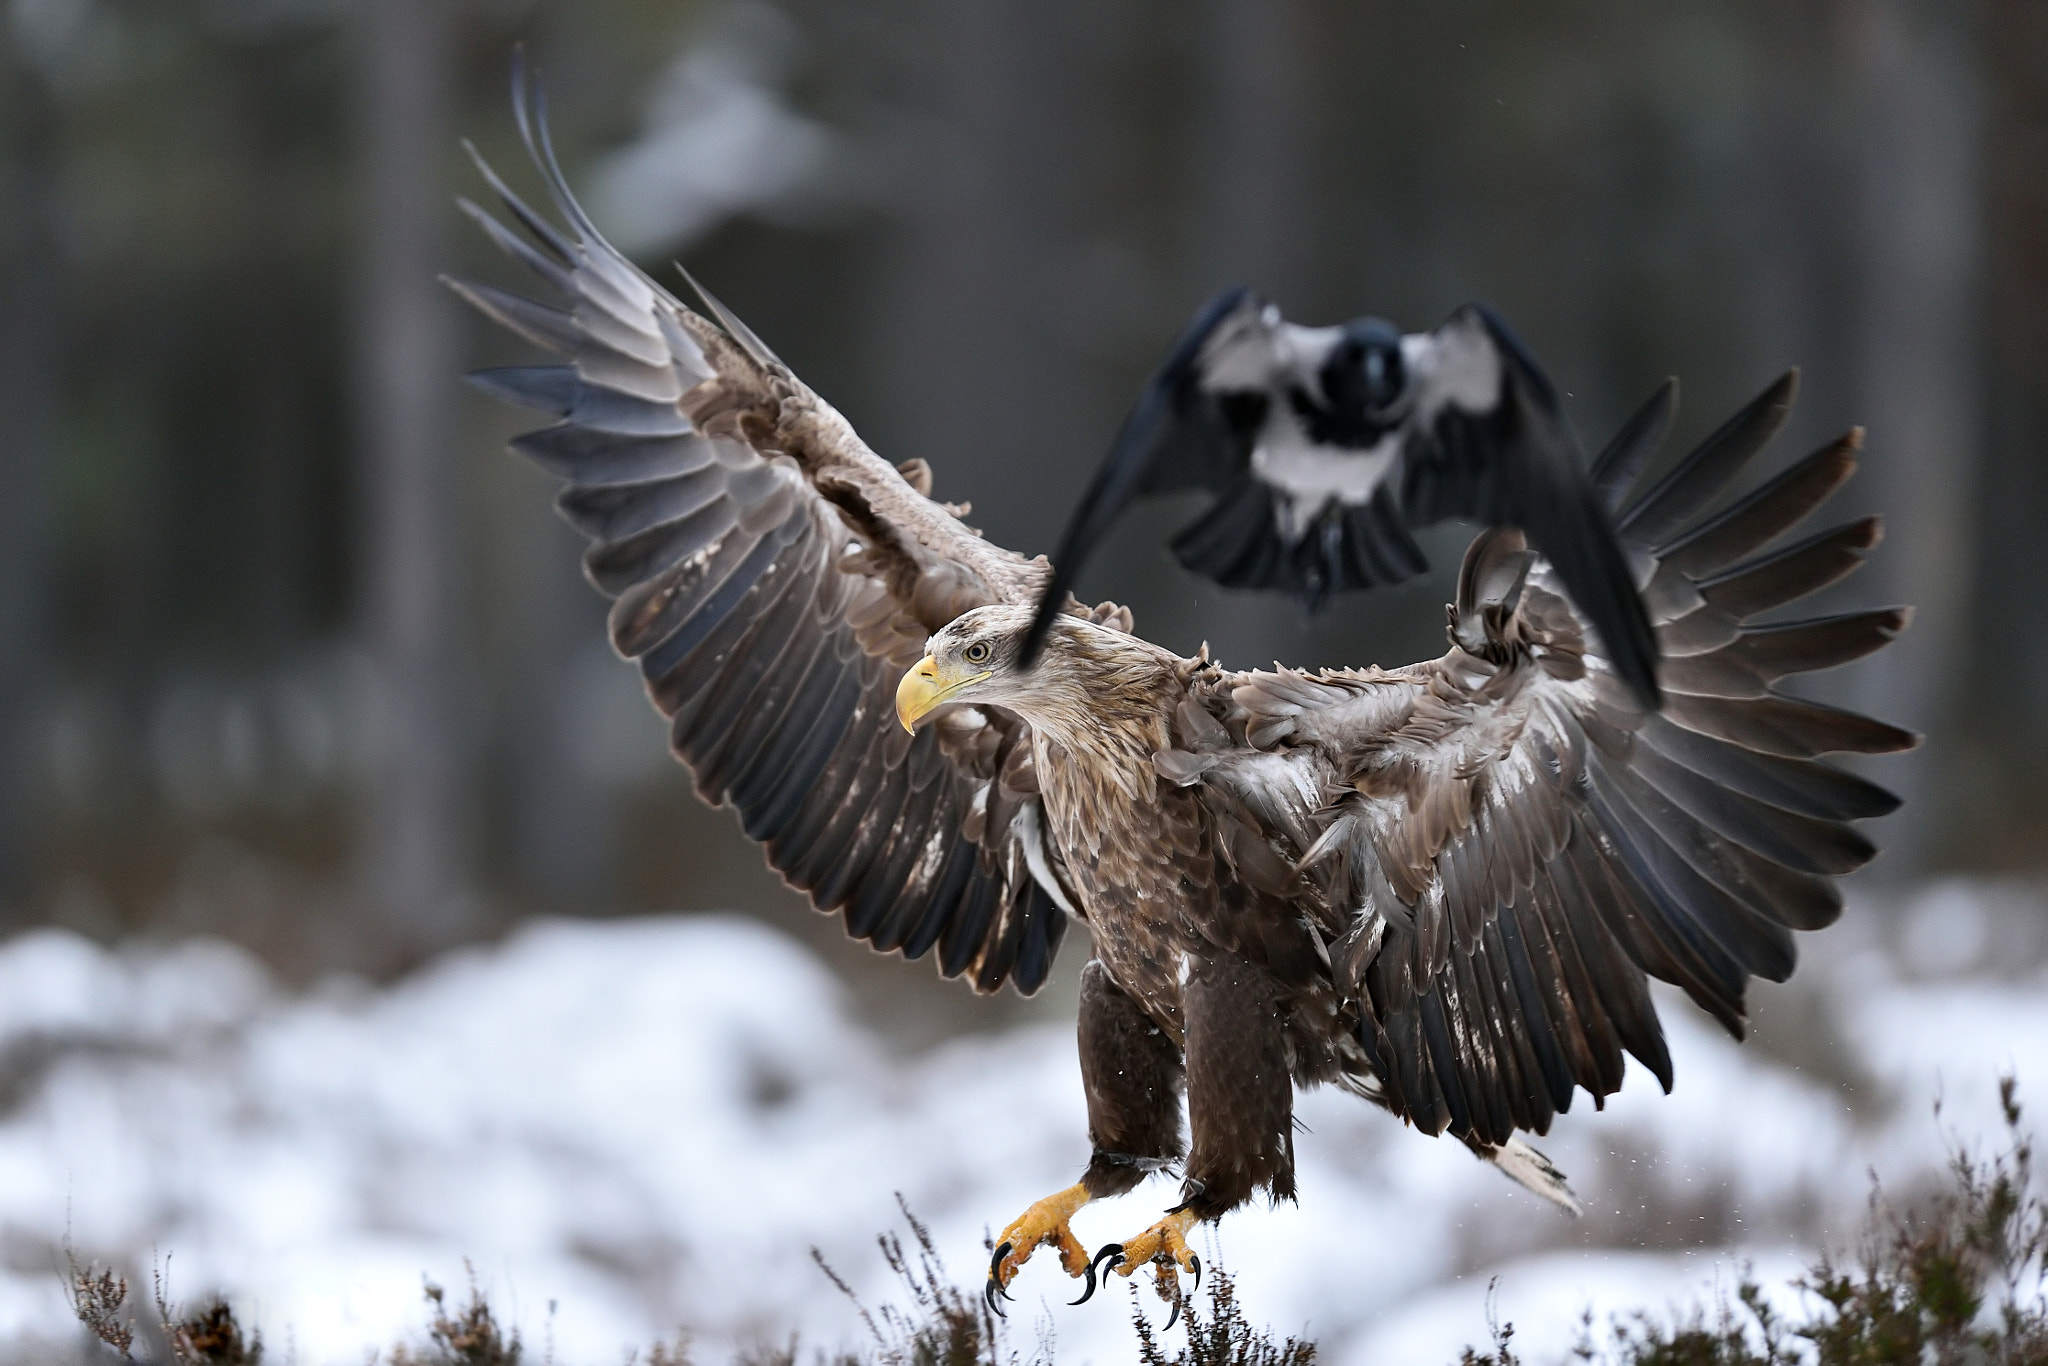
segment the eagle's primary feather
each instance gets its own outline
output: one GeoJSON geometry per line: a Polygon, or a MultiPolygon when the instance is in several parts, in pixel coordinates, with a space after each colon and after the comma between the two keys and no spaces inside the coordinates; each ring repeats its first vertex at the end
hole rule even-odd
{"type": "Polygon", "coordinates": [[[1088,922],[1095,956],[1083,974],[1080,1034],[1094,1156],[1082,1180],[1006,1230],[990,1280],[1000,1290],[1035,1245],[1054,1243],[1073,1275],[1095,1271],[1065,1225],[1074,1208],[1180,1163],[1184,1202],[1128,1249],[1187,1267],[1186,1228],[1255,1194],[1291,1195],[1294,1086],[1336,1082],[1434,1133],[1449,1130],[1523,1182],[1569,1205],[1561,1177],[1517,1135],[1542,1132],[1580,1089],[1599,1099],[1622,1085],[1624,1052],[1673,1080],[1647,980],[1671,981],[1739,1036],[1747,979],[1791,971],[1794,931],[1829,924],[1841,907],[1833,879],[1875,853],[1849,822],[1891,810],[1893,798],[1817,755],[1898,750],[1914,737],[1877,721],[1780,694],[1780,679],[1875,651],[1906,624],[1903,608],[1763,626],[1751,620],[1841,577],[1876,541],[1871,522],[1772,549],[1854,470],[1853,433],[1735,500],[1723,492],[1783,419],[1793,384],[1783,380],[1631,502],[1627,497],[1669,419],[1668,387],[1628,425],[1588,476],[1640,585],[1661,658],[1662,711],[1619,676],[1554,566],[1509,529],[1482,533],[1466,556],[1444,657],[1401,669],[1232,672],[1142,641],[1123,609],[1067,606],[1032,662],[1029,635],[1050,568],[991,545],[929,495],[929,470],[890,467],[715,300],[701,317],[609,248],[573,201],[521,98],[522,130],[568,231],[557,228],[484,173],[527,239],[469,206],[497,243],[563,297],[557,306],[451,281],[478,308],[561,361],[477,375],[484,389],[558,419],[512,444],[565,482],[561,512],[591,538],[587,576],[611,598],[612,641],[639,668],[704,799],[730,806],[780,874],[878,950],[923,956],[983,991],[1043,984],[1070,912],[1088,922]]]}

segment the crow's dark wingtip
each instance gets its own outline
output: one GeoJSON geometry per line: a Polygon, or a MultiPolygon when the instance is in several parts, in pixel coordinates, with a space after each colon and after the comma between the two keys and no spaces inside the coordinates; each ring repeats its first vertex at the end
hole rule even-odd
{"type": "Polygon", "coordinates": [[[1646,710],[1653,713],[1662,711],[1664,699],[1661,688],[1654,676],[1654,671],[1648,676],[1635,669],[1616,669],[1625,685],[1646,710]]]}
{"type": "Polygon", "coordinates": [[[1014,667],[1020,672],[1028,671],[1034,667],[1043,649],[1044,642],[1049,632],[1050,620],[1042,618],[1035,621],[1026,636],[1017,656],[1014,667]]]}
{"type": "Polygon", "coordinates": [[[1013,666],[1016,670],[1025,671],[1033,667],[1041,654],[1054,619],[1061,614],[1063,602],[1069,595],[1064,584],[1056,578],[1039,599],[1033,617],[1013,666]]]}

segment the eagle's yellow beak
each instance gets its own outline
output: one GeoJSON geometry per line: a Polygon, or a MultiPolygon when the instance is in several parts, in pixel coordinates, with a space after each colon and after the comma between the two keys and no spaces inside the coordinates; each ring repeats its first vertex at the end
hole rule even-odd
{"type": "Polygon", "coordinates": [[[943,675],[937,662],[929,654],[904,675],[897,689],[896,702],[899,719],[907,732],[915,733],[915,723],[962,689],[993,676],[989,670],[966,677],[948,679],[943,675]]]}

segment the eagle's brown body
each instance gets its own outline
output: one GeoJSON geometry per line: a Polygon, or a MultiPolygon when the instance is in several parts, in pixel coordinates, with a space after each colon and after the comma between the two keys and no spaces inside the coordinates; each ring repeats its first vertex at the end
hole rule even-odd
{"type": "Polygon", "coordinates": [[[1019,651],[1048,568],[989,544],[935,501],[923,465],[892,468],[715,301],[716,323],[686,308],[605,245],[539,152],[568,236],[496,186],[537,247],[478,214],[496,240],[568,298],[558,310],[480,284],[456,286],[480,309],[567,363],[481,374],[486,389],[562,419],[513,443],[567,482],[562,511],[592,538],[587,574],[610,597],[613,643],[637,663],[704,798],[731,806],[778,872],[879,950],[923,955],[984,991],[1043,982],[1070,914],[1086,922],[1095,954],[1082,973],[1079,1037],[1094,1153],[1080,1184],[1040,1203],[1004,1232],[990,1283],[1000,1289],[1036,1245],[1055,1244],[1071,1274],[1095,1274],[1066,1221],[1080,1205],[1178,1165],[1183,1202],[1125,1249],[1127,1272],[1153,1257],[1190,1268],[1185,1231],[1261,1192],[1291,1197],[1293,1088],[1335,1081],[1430,1133],[1451,1132],[1531,1188],[1570,1205],[1561,1176],[1517,1136],[1542,1132],[1580,1089],[1599,1099],[1621,1086],[1624,1051],[1672,1081],[1647,979],[1670,980],[1739,1035],[1747,979],[1791,972],[1794,931],[1826,925],[1841,909],[1833,879],[1875,853],[1849,823],[1893,808],[1887,794],[1816,756],[1901,749],[1909,734],[1779,693],[1778,679],[1867,655],[1905,625],[1902,608],[1764,627],[1752,618],[1841,578],[1877,540],[1872,519],[1771,549],[1854,470],[1853,435],[1731,502],[1723,490],[1784,418],[1792,382],[1782,380],[1632,502],[1625,498],[1669,415],[1663,393],[1593,471],[1663,651],[1661,712],[1622,684],[1550,566],[1510,531],[1487,531],[1468,552],[1444,657],[1400,670],[1235,673],[1145,643],[1121,608],[1069,606],[1034,666],[1019,651]]]}
{"type": "Polygon", "coordinates": [[[1027,704],[1047,826],[1089,929],[1094,956],[1083,997],[1083,1053],[1096,1158],[1084,1180],[1096,1198],[1126,1191],[1147,1173],[1185,1158],[1190,1202],[1203,1215],[1221,1214],[1263,1187],[1278,1197],[1292,1196],[1292,1087],[1331,1080],[1345,1051],[1362,1078],[1367,1064],[1343,1021],[1328,969],[1302,908],[1303,880],[1269,850],[1247,871],[1232,864],[1218,814],[1200,795],[1161,778],[1157,758],[1174,750],[1174,718],[1185,709],[1205,715],[1226,696],[1222,671],[1106,630],[1075,628],[1060,633],[1061,672],[1084,686],[1027,704]],[[1197,1090],[1220,1089],[1216,1104],[1194,1103],[1194,1150],[1184,1153],[1178,1128],[1184,1062],[1197,1090]],[[1139,1018],[1168,1046],[1152,1044],[1139,1018]]]}

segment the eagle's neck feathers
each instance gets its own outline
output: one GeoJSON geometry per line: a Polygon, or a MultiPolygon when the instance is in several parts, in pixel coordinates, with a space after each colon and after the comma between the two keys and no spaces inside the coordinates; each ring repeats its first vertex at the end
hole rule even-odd
{"type": "Polygon", "coordinates": [[[1155,790],[1154,756],[1170,745],[1169,718],[1183,688],[1173,655],[1139,639],[1105,630],[1062,638],[1037,669],[1029,695],[1014,705],[1033,728],[1041,774],[1051,772],[1102,791],[1112,787],[1133,805],[1150,800],[1155,790]]]}

